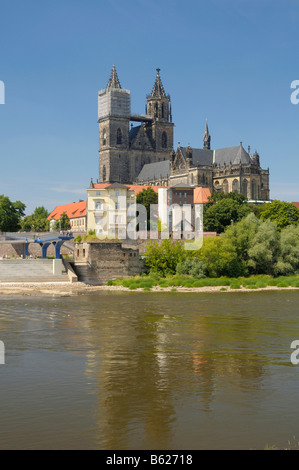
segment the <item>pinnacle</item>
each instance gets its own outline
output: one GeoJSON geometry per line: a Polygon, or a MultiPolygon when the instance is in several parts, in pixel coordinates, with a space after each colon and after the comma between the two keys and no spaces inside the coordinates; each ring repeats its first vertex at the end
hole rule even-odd
{"type": "Polygon", "coordinates": [[[167,96],[165,94],[164,88],[161,81],[159,71],[160,73],[160,68],[158,68],[156,69],[157,73],[156,79],[151,95],[151,97],[159,98],[167,96]]]}
{"type": "Polygon", "coordinates": [[[116,69],[114,63],[113,66],[110,78],[108,83],[107,88],[117,88],[121,89],[121,87],[117,74],[116,69]]]}

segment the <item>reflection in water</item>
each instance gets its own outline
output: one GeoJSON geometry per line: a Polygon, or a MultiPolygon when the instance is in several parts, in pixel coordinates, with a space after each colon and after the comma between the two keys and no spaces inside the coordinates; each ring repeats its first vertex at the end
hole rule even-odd
{"type": "Polygon", "coordinates": [[[298,326],[297,313],[298,291],[236,294],[203,294],[103,293],[95,295],[62,298],[56,297],[8,298],[3,298],[0,315],[0,339],[5,342],[8,356],[5,368],[0,369],[0,401],[9,405],[1,408],[1,422],[5,424],[6,433],[0,432],[1,448],[82,448],[113,449],[259,448],[280,438],[282,446],[296,431],[296,417],[291,406],[293,397],[291,393],[295,370],[289,364],[289,346],[298,326]]]}

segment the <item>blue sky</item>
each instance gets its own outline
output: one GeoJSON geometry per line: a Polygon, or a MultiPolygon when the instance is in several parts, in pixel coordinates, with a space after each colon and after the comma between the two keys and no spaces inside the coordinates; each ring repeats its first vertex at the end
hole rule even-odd
{"type": "Polygon", "coordinates": [[[259,151],[262,167],[270,169],[271,198],[299,202],[298,167],[299,106],[291,103],[291,81],[299,79],[299,4],[298,0],[138,0],[6,0],[1,2],[1,30],[0,79],[5,85],[5,104],[0,106],[0,193],[25,203],[28,214],[41,204],[51,211],[55,206],[85,198],[90,178],[98,178],[98,147],[97,92],[106,86],[114,62],[122,87],[131,90],[132,113],[144,113],[146,94],[151,92],[158,67],[165,90],[171,95],[173,119],[175,125],[174,142],[201,148],[206,118],[212,138],[211,147],[216,148],[238,145],[242,140],[244,148],[259,151]]]}

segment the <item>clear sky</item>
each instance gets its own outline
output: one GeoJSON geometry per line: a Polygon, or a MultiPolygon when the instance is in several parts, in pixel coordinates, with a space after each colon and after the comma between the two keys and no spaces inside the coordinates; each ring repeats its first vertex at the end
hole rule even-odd
{"type": "Polygon", "coordinates": [[[271,198],[299,202],[299,148],[299,106],[291,103],[291,82],[299,79],[299,0],[43,0],[2,0],[0,7],[1,20],[0,35],[0,79],[5,85],[5,104],[0,104],[0,193],[25,203],[29,215],[36,206],[43,205],[50,211],[57,205],[84,199],[91,178],[98,179],[98,147],[97,92],[106,86],[114,63],[122,87],[131,90],[132,113],[144,113],[146,95],[152,91],[158,66],[165,91],[171,95],[173,120],[175,124],[174,142],[201,148],[206,118],[212,135],[211,148],[239,145],[242,140],[244,148],[259,151],[262,168],[270,168],[271,198]]]}

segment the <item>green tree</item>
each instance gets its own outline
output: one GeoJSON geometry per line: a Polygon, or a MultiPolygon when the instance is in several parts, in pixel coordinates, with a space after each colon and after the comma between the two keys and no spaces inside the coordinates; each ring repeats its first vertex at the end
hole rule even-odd
{"type": "MultiPolygon", "coordinates": [[[[150,215],[150,206],[156,204],[158,204],[158,194],[150,187],[146,188],[145,188],[137,195],[136,200],[137,204],[141,204],[142,205],[146,208],[147,216],[147,224],[148,230],[150,227],[150,222],[151,224],[150,215]]],[[[158,225],[158,220],[153,220],[152,223],[156,222],[158,225]]]]}
{"type": "Polygon", "coordinates": [[[279,232],[277,229],[277,225],[269,220],[267,220],[258,226],[256,233],[250,240],[248,252],[248,269],[251,274],[268,274],[272,275],[275,274],[275,266],[277,262],[280,251],[280,239],[279,232]]]}
{"type": "Polygon", "coordinates": [[[183,261],[187,258],[188,254],[184,247],[183,243],[179,241],[175,241],[170,239],[163,239],[160,243],[155,240],[151,240],[147,242],[146,249],[144,253],[145,257],[145,265],[149,271],[158,273],[159,275],[163,276],[176,273],[176,268],[178,263],[183,261]]]}
{"type": "Polygon", "coordinates": [[[204,230],[214,232],[220,233],[224,232],[225,228],[231,224],[232,222],[236,222],[240,220],[251,212],[252,212],[252,208],[246,201],[242,195],[238,194],[238,198],[232,193],[236,197],[223,197],[219,198],[218,194],[214,202],[208,203],[207,207],[204,208],[204,230]]]}
{"type": "Polygon", "coordinates": [[[201,260],[207,268],[207,273],[209,277],[218,277],[223,276],[236,277],[244,275],[244,266],[238,256],[236,248],[230,240],[227,237],[219,236],[217,237],[209,237],[205,238],[202,248],[195,253],[199,260],[201,260]]]}
{"type": "Polygon", "coordinates": [[[281,230],[280,237],[280,251],[277,262],[275,268],[275,275],[288,275],[293,274],[299,272],[299,225],[289,225],[281,230]]]}
{"type": "Polygon", "coordinates": [[[216,203],[225,199],[235,200],[238,204],[242,204],[247,201],[247,197],[242,194],[241,194],[236,191],[233,191],[229,193],[218,192],[212,193],[207,204],[208,207],[216,203]]]}
{"type": "Polygon", "coordinates": [[[49,231],[49,220],[47,220],[48,215],[49,217],[49,212],[42,206],[38,207],[37,207],[31,215],[24,217],[21,224],[23,232],[24,231],[38,231],[40,232],[49,231]]]}
{"type": "Polygon", "coordinates": [[[63,212],[59,220],[56,221],[55,226],[55,230],[59,231],[62,230],[70,230],[71,228],[70,220],[69,218],[65,212],[63,212]]]}
{"type": "Polygon", "coordinates": [[[292,203],[287,202],[283,201],[275,200],[273,202],[269,203],[263,205],[260,211],[260,219],[265,220],[270,219],[271,221],[276,222],[278,228],[281,229],[289,225],[294,224],[298,224],[299,220],[299,209],[292,203]]]}
{"type": "Polygon", "coordinates": [[[24,216],[25,212],[26,205],[20,201],[13,202],[6,196],[0,194],[0,231],[5,232],[10,231],[12,232],[20,230],[20,219],[24,216]]]}
{"type": "Polygon", "coordinates": [[[236,250],[238,257],[244,268],[244,272],[248,274],[248,261],[249,257],[248,252],[249,248],[252,246],[251,242],[257,234],[258,229],[263,222],[259,219],[252,213],[243,218],[242,220],[227,227],[224,234],[221,236],[231,241],[236,250]]]}

